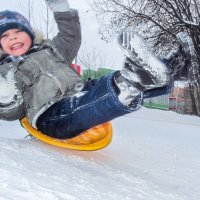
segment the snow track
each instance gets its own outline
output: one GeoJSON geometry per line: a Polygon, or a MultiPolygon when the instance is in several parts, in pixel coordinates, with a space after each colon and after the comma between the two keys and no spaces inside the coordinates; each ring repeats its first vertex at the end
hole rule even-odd
{"type": "Polygon", "coordinates": [[[120,199],[133,200],[198,200],[200,196],[199,188],[200,182],[199,178],[200,174],[199,170],[200,166],[200,138],[198,121],[200,125],[200,121],[199,117],[183,116],[172,112],[144,109],[113,121],[113,142],[106,148],[98,151],[86,152],[72,151],[53,147],[36,140],[24,139],[24,135],[13,131],[14,129],[18,131],[22,130],[17,123],[13,123],[13,128],[8,124],[1,121],[0,128],[0,200],[23,200],[27,199],[34,200],[38,199],[43,200],[89,200],[97,199],[116,200],[120,199]],[[13,135],[9,135],[5,139],[4,131],[6,127],[12,131],[13,135]],[[197,125],[175,123],[175,120],[190,123],[196,123],[197,125]],[[171,119],[173,123],[169,122],[165,123],[165,120],[171,119]]]}

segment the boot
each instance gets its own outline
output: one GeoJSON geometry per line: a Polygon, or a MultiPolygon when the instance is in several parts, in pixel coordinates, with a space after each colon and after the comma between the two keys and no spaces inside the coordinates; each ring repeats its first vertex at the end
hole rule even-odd
{"type": "Polygon", "coordinates": [[[197,82],[199,78],[199,68],[197,54],[195,49],[194,44],[191,38],[187,32],[181,32],[176,35],[177,41],[177,46],[176,50],[174,50],[170,51],[168,55],[163,59],[167,66],[170,68],[171,72],[171,76],[172,76],[174,80],[189,80],[192,82],[197,82]]]}
{"type": "Polygon", "coordinates": [[[177,48],[175,50],[171,50],[168,54],[168,55],[162,58],[163,62],[169,67],[171,76],[173,77],[173,80],[178,80],[187,79],[188,74],[187,71],[188,71],[187,68],[188,59],[180,44],[178,44],[177,48]]]}
{"type": "Polygon", "coordinates": [[[181,32],[176,35],[178,41],[181,45],[184,52],[186,54],[189,61],[189,64],[190,66],[188,70],[188,77],[191,82],[198,82],[199,80],[199,68],[197,52],[196,52],[194,44],[192,40],[192,39],[187,32],[181,32]]]}
{"type": "Polygon", "coordinates": [[[148,49],[143,39],[134,32],[123,32],[118,39],[118,43],[120,47],[123,51],[126,57],[124,65],[121,71],[117,74],[115,78],[115,82],[118,87],[120,92],[119,96],[120,98],[121,93],[125,94],[126,92],[128,98],[133,100],[142,92],[167,85],[170,80],[170,78],[167,66],[160,60],[153,55],[148,49]]]}

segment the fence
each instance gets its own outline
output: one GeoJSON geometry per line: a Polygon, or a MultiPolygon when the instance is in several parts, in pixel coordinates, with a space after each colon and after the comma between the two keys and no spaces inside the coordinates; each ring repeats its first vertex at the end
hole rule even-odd
{"type": "Polygon", "coordinates": [[[143,104],[143,106],[150,108],[157,109],[165,110],[169,110],[169,94],[165,94],[167,95],[163,95],[156,97],[148,98],[144,99],[143,104]]]}
{"type": "Polygon", "coordinates": [[[181,114],[184,114],[185,112],[185,100],[183,98],[173,97],[169,97],[169,110],[171,110],[181,114]]]}
{"type": "Polygon", "coordinates": [[[192,114],[192,101],[190,96],[190,92],[191,92],[188,86],[188,85],[181,86],[181,87],[178,85],[176,85],[173,89],[171,93],[164,95],[156,97],[144,99],[143,106],[150,108],[156,109],[167,110],[171,110],[181,114],[192,114]]]}

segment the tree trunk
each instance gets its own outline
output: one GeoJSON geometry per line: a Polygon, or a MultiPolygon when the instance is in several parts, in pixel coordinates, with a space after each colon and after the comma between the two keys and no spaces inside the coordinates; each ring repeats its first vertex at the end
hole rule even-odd
{"type": "Polygon", "coordinates": [[[199,83],[193,83],[195,84],[190,83],[189,86],[190,90],[190,94],[192,102],[192,114],[199,116],[200,116],[200,87],[199,83]]]}

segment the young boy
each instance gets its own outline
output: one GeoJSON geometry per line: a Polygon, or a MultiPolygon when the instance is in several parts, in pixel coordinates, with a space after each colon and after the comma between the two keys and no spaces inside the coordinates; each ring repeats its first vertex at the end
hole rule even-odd
{"type": "Polygon", "coordinates": [[[105,122],[134,111],[140,108],[143,92],[147,92],[155,88],[159,88],[167,85],[170,79],[167,67],[155,57],[147,51],[143,52],[141,49],[145,50],[146,46],[136,34],[126,32],[119,37],[119,43],[127,55],[122,71],[118,71],[102,77],[98,80],[93,80],[84,85],[80,78],[69,66],[77,54],[81,43],[80,25],[77,11],[70,9],[67,0],[46,0],[46,2],[53,12],[57,23],[59,32],[52,40],[43,40],[38,41],[35,33],[26,19],[19,13],[7,10],[0,12],[0,46],[2,50],[2,54],[0,58],[0,119],[11,120],[21,119],[26,116],[30,124],[45,134],[60,139],[73,137],[94,126],[105,122]],[[142,46],[137,49],[137,42],[142,46]],[[147,63],[152,63],[156,66],[147,63]]]}

